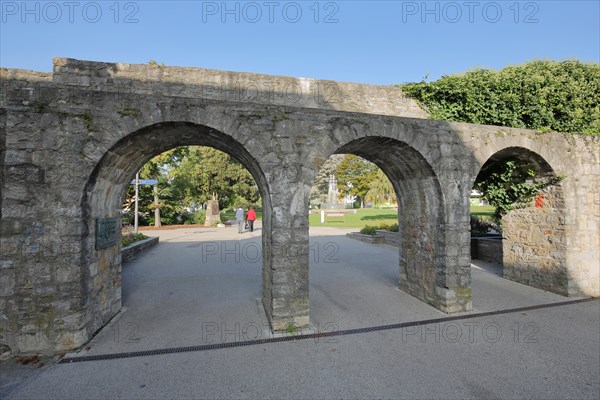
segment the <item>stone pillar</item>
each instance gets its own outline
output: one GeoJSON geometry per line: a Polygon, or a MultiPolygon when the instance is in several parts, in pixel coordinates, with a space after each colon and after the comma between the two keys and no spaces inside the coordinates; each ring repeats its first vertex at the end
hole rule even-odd
{"type": "Polygon", "coordinates": [[[410,182],[401,182],[399,186],[402,187],[399,198],[399,222],[401,235],[400,258],[400,289],[409,294],[447,313],[467,311],[471,309],[470,269],[470,245],[467,218],[464,214],[468,215],[468,203],[463,210],[458,205],[460,197],[444,207],[441,203],[441,197],[434,178],[426,178],[410,182]]]}
{"type": "Polygon", "coordinates": [[[436,283],[436,292],[439,309],[448,313],[470,311],[472,307],[471,266],[470,212],[469,195],[469,185],[460,182],[460,178],[455,174],[454,178],[441,184],[445,193],[444,216],[444,222],[438,227],[443,245],[443,251],[437,255],[438,261],[438,267],[436,283]]]}
{"type": "Polygon", "coordinates": [[[269,175],[271,182],[271,202],[272,206],[271,221],[270,263],[263,275],[264,280],[263,293],[263,303],[271,324],[273,331],[280,331],[285,330],[292,326],[296,328],[303,328],[309,326],[309,284],[308,280],[309,258],[308,212],[310,186],[301,181],[301,167],[297,165],[285,165],[273,169],[269,175]]]}
{"type": "Polygon", "coordinates": [[[441,165],[438,176],[422,176],[412,180],[399,182],[399,220],[401,236],[400,273],[400,289],[447,313],[468,311],[472,309],[472,298],[470,268],[469,197],[468,185],[463,182],[464,178],[460,163],[450,159],[441,165]]]}
{"type": "Polygon", "coordinates": [[[54,201],[52,209],[46,207],[50,202],[48,198],[59,198],[47,181],[52,176],[42,168],[8,166],[4,191],[3,211],[0,226],[0,346],[8,346],[13,354],[26,353],[36,353],[53,354],[80,346],[88,339],[87,318],[82,302],[81,239],[81,219],[75,207],[69,205],[75,203],[76,193],[63,187],[60,193],[60,200],[54,201]],[[23,168],[28,171],[40,171],[32,175],[22,176],[23,168]]]}
{"type": "Polygon", "coordinates": [[[582,150],[575,153],[582,156],[582,164],[574,180],[568,176],[561,183],[565,204],[565,222],[566,252],[568,283],[568,296],[600,296],[600,151],[591,157],[582,150]]]}

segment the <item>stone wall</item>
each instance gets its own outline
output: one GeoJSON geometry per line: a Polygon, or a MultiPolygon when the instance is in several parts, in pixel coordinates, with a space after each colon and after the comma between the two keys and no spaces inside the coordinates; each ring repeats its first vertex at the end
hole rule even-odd
{"type": "MultiPolygon", "coordinates": [[[[600,137],[553,133],[544,134],[523,130],[514,131],[498,128],[495,134],[491,132],[482,136],[474,135],[472,140],[466,142],[473,147],[478,140],[481,148],[475,153],[482,166],[488,160],[498,159],[508,155],[516,155],[533,162],[544,172],[564,177],[560,183],[561,193],[564,208],[556,211],[557,218],[564,219],[564,233],[566,244],[564,257],[566,262],[567,295],[600,296],[600,137]]],[[[564,285],[555,291],[565,294],[564,285]]],[[[522,229],[528,229],[533,225],[523,224],[522,229]]],[[[527,211],[519,210],[526,219],[527,211]]],[[[527,252],[525,258],[533,253],[527,252]]],[[[515,244],[521,239],[515,238],[515,244]]],[[[481,128],[473,128],[473,132],[481,128]]],[[[554,282],[562,282],[559,278],[554,282]]],[[[515,216],[515,222],[520,217],[515,216]]]]}
{"type": "Polygon", "coordinates": [[[109,92],[117,102],[121,96],[126,98],[130,92],[147,94],[197,99],[321,109],[421,118],[427,118],[428,114],[420,108],[416,102],[407,96],[397,87],[371,85],[333,81],[215,70],[199,68],[169,67],[145,64],[107,63],[90,62],[64,58],[54,58],[53,82],[65,85],[82,85],[109,92]]]}
{"type": "Polygon", "coordinates": [[[159,243],[159,237],[152,237],[134,243],[128,246],[123,248],[121,252],[121,262],[125,263],[130,261],[143,252],[155,246],[159,243]]]}
{"type": "Polygon", "coordinates": [[[529,207],[510,211],[503,219],[503,261],[505,278],[553,292],[564,295],[569,295],[569,281],[567,263],[567,246],[564,205],[561,187],[557,185],[544,191],[540,199],[531,203],[529,207]]]}
{"type": "Polygon", "coordinates": [[[383,236],[379,235],[375,235],[363,234],[356,232],[350,232],[352,233],[347,233],[346,236],[352,239],[371,244],[383,244],[385,243],[385,239],[383,236]]]}
{"type": "Polygon", "coordinates": [[[503,264],[503,241],[499,238],[473,237],[471,240],[471,258],[499,264],[503,264]]]}
{"type": "MultiPolygon", "coordinates": [[[[553,285],[560,293],[599,295],[600,142],[597,138],[430,120],[396,89],[354,84],[335,83],[338,100],[320,97],[322,81],[183,68],[89,62],[55,58],[54,74],[0,68],[0,163],[0,320],[5,325],[0,342],[8,344],[14,353],[39,352],[54,353],[79,347],[121,309],[121,269],[120,236],[110,248],[96,249],[96,220],[119,216],[124,192],[138,169],[153,156],[180,145],[206,145],[227,152],[239,160],[255,178],[263,201],[263,303],[273,330],[283,330],[291,324],[300,327],[309,325],[308,264],[308,212],[310,188],[320,167],[334,153],[352,153],[378,164],[391,180],[400,200],[400,243],[399,288],[447,313],[471,310],[469,194],[481,166],[492,156],[508,149],[527,149],[545,159],[555,172],[566,177],[562,183],[564,207],[545,216],[548,228],[538,234],[563,227],[564,236],[544,252],[561,251],[558,263],[546,264],[552,278],[539,277],[533,265],[551,260],[528,250],[514,259],[513,276],[538,286],[553,285]],[[289,97],[283,87],[303,88],[301,97],[289,97]],[[254,83],[259,85],[254,92],[243,89],[254,83]],[[310,92],[319,94],[316,99],[302,95],[310,92]],[[271,81],[275,89],[262,89],[271,81]]],[[[507,237],[514,247],[539,239],[525,223],[507,237]]],[[[539,210],[521,210],[513,215],[514,224],[538,219],[539,210]]]]}
{"type": "Polygon", "coordinates": [[[397,247],[400,247],[401,243],[401,237],[399,232],[394,232],[386,230],[377,230],[376,233],[384,238],[384,243],[390,245],[397,247]]]}

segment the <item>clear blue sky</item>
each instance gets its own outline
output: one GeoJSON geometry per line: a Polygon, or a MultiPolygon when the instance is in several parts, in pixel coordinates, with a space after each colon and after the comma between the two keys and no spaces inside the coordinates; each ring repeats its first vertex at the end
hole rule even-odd
{"type": "Polygon", "coordinates": [[[475,67],[500,68],[538,58],[561,60],[571,58],[600,63],[600,1],[351,1],[228,1],[195,1],[32,1],[26,2],[1,0],[0,5],[0,64],[4,67],[51,71],[51,57],[68,57],[88,60],[144,63],[153,60],[164,64],[380,84],[420,81],[426,74],[432,80],[446,74],[463,72],[475,67]]]}

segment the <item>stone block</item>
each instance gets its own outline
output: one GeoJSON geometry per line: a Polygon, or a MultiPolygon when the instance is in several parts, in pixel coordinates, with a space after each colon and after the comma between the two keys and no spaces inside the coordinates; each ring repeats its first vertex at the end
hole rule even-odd
{"type": "Polygon", "coordinates": [[[16,182],[36,184],[37,183],[44,183],[44,171],[41,167],[31,164],[20,164],[18,165],[8,165],[6,168],[5,175],[4,175],[7,182],[16,182]]]}

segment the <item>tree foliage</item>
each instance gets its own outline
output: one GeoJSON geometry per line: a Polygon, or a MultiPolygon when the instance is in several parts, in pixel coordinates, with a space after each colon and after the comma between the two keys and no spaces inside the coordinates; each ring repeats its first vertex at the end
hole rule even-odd
{"type": "Polygon", "coordinates": [[[392,184],[387,177],[375,164],[354,155],[334,154],[326,161],[316,175],[314,184],[311,190],[311,203],[316,205],[325,203],[327,200],[329,185],[329,178],[331,174],[336,176],[338,184],[338,189],[342,195],[356,196],[363,207],[366,201],[372,201],[375,207],[387,201],[393,201],[395,194],[392,184]]]}
{"type": "Polygon", "coordinates": [[[211,198],[214,192],[218,195],[220,208],[225,208],[231,206],[236,197],[241,197],[255,203],[259,197],[258,189],[251,175],[244,166],[227,154],[213,148],[207,147],[190,146],[185,155],[178,166],[170,171],[173,186],[184,203],[189,206],[203,204],[211,198]]]}
{"type": "Polygon", "coordinates": [[[376,177],[378,169],[376,165],[360,157],[349,154],[347,154],[338,165],[335,171],[338,181],[338,187],[344,195],[356,196],[363,207],[365,206],[366,196],[371,188],[370,184],[376,177]]]}
{"type": "Polygon", "coordinates": [[[551,131],[600,135],[600,63],[584,63],[572,60],[559,62],[538,60],[521,65],[507,67],[499,71],[484,69],[478,69],[459,75],[444,76],[438,80],[430,83],[422,82],[399,85],[406,94],[414,98],[429,111],[433,119],[534,129],[542,132],[551,131]]]}
{"type": "Polygon", "coordinates": [[[375,206],[383,205],[383,203],[392,201],[395,195],[395,192],[392,184],[383,171],[378,168],[375,175],[374,179],[370,183],[370,188],[366,195],[367,199],[371,200],[375,206]]]}
{"type": "MultiPolygon", "coordinates": [[[[258,189],[250,173],[236,160],[224,152],[209,147],[190,146],[176,148],[161,154],[149,161],[140,171],[140,177],[144,179],[158,179],[157,186],[141,185],[139,191],[140,195],[139,206],[141,224],[159,224],[159,219],[168,224],[191,222],[200,223],[205,216],[201,210],[214,193],[218,194],[220,208],[224,209],[240,202],[257,204],[261,201],[258,189]]],[[[131,185],[126,196],[123,209],[133,215],[134,189],[131,185]]]]}

